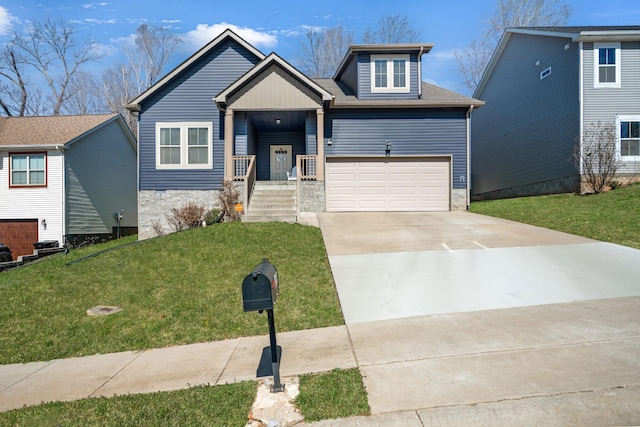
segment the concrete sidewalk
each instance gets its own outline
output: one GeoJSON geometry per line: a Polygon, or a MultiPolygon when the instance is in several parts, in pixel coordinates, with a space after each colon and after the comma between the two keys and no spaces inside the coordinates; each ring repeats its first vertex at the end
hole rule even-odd
{"type": "MultiPolygon", "coordinates": [[[[367,390],[373,416],[317,422],[312,426],[386,426],[543,424],[548,425],[639,425],[640,419],[640,296],[562,304],[428,316],[363,323],[321,329],[278,333],[278,343],[283,349],[281,371],[283,377],[333,369],[359,367],[367,390]]],[[[254,379],[262,349],[270,344],[266,335],[225,341],[23,364],[0,366],[0,411],[55,400],[65,401],[89,397],[179,389],[201,384],[220,384],[254,379]]]]}

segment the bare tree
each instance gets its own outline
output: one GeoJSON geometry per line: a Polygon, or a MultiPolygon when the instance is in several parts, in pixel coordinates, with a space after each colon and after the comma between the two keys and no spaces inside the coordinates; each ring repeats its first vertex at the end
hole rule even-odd
{"type": "Polygon", "coordinates": [[[306,39],[302,46],[302,54],[298,59],[300,69],[309,76],[315,78],[320,78],[331,77],[338,67],[342,59],[348,50],[349,46],[353,43],[353,33],[345,29],[341,26],[337,26],[332,28],[323,30],[309,29],[305,34],[306,39]]]}
{"type": "Polygon", "coordinates": [[[152,26],[146,24],[142,24],[136,29],[135,47],[124,46],[123,52],[131,69],[134,82],[136,86],[137,94],[141,93],[155,83],[161,75],[162,71],[174,52],[181,42],[181,40],[178,36],[171,33],[165,28],[152,26]]]}
{"type": "Polygon", "coordinates": [[[27,83],[23,74],[23,67],[13,45],[7,44],[0,54],[0,77],[1,81],[0,86],[1,93],[0,98],[0,106],[7,116],[24,116],[27,109],[28,94],[27,87],[27,83]]]}
{"type": "Polygon", "coordinates": [[[135,119],[128,110],[124,110],[124,105],[151,86],[160,78],[164,68],[179,45],[182,41],[178,36],[170,33],[166,28],[150,26],[146,24],[141,24],[136,31],[135,44],[131,46],[123,46],[122,51],[126,59],[126,63],[118,63],[106,70],[102,77],[102,87],[107,106],[110,111],[121,113],[125,118],[131,129],[135,133],[135,119]]]}
{"type": "Polygon", "coordinates": [[[591,124],[583,129],[582,139],[578,138],[575,145],[574,152],[574,161],[577,169],[581,172],[582,182],[590,192],[597,193],[604,191],[607,186],[612,182],[621,164],[617,151],[617,137],[616,128],[613,123],[603,123],[599,122],[596,124],[591,124]]]}
{"type": "Polygon", "coordinates": [[[43,79],[49,90],[48,100],[52,115],[59,115],[63,105],[69,98],[69,86],[71,81],[84,64],[97,60],[102,56],[95,50],[95,45],[91,39],[87,39],[80,43],[75,39],[73,26],[67,23],[64,19],[56,20],[48,18],[42,21],[33,21],[24,33],[14,32],[11,42],[24,65],[34,68],[43,79]]]}
{"type": "Polygon", "coordinates": [[[456,54],[459,70],[463,76],[465,87],[470,93],[474,92],[478,85],[496,47],[505,30],[512,27],[551,26],[557,26],[564,25],[572,12],[571,6],[563,0],[497,0],[497,6],[491,18],[486,22],[483,34],[466,48],[456,54]]]}
{"type": "Polygon", "coordinates": [[[70,81],[68,88],[69,95],[67,101],[63,107],[63,111],[68,114],[99,114],[111,111],[107,106],[103,94],[101,85],[94,74],[86,71],[78,71],[70,81]]]}
{"type": "Polygon", "coordinates": [[[394,15],[387,15],[379,20],[377,28],[373,29],[370,28],[365,31],[363,38],[363,43],[368,44],[383,44],[406,43],[414,43],[418,42],[421,36],[421,32],[411,28],[406,16],[394,15]]]}

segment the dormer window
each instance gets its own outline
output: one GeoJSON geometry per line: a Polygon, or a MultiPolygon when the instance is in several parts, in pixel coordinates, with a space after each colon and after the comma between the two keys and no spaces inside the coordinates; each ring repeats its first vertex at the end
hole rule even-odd
{"type": "Polygon", "coordinates": [[[409,55],[371,55],[371,93],[409,93],[410,89],[409,84],[410,80],[409,75],[409,55]]]}

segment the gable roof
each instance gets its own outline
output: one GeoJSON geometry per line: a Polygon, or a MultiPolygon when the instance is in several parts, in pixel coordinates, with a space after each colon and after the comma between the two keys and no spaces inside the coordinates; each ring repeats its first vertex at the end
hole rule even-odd
{"type": "Polygon", "coordinates": [[[484,101],[464,96],[452,91],[422,81],[422,95],[420,98],[408,99],[360,99],[356,97],[354,93],[343,84],[332,79],[316,79],[316,82],[333,94],[335,98],[332,107],[337,108],[399,108],[460,107],[468,107],[472,105],[476,108],[484,105],[484,101]]]}
{"type": "Polygon", "coordinates": [[[132,100],[124,107],[131,111],[140,111],[140,104],[166,84],[172,80],[195,62],[215,48],[217,46],[229,38],[234,40],[262,61],[265,57],[265,55],[243,39],[230,29],[227,29],[191,56],[153,85],[144,92],[132,100]]]}
{"type": "Polygon", "coordinates": [[[245,85],[251,82],[251,80],[272,65],[276,64],[309,88],[317,93],[321,97],[323,102],[330,102],[333,98],[332,94],[319,85],[313,80],[309,78],[275,53],[271,54],[229,86],[216,96],[214,100],[220,109],[224,110],[229,97],[245,85]]]}
{"type": "Polygon", "coordinates": [[[489,63],[486,68],[473,96],[479,96],[484,88],[488,79],[500,58],[501,55],[513,34],[520,34],[551,37],[559,37],[566,38],[573,42],[592,42],[605,41],[609,42],[622,41],[640,41],[640,26],[558,26],[556,27],[521,27],[507,28],[503,34],[495,50],[489,63]]]}
{"type": "Polygon", "coordinates": [[[76,141],[111,122],[118,120],[125,129],[129,140],[135,148],[135,140],[120,114],[102,115],[60,116],[30,117],[6,117],[0,118],[0,148],[18,149],[39,148],[67,148],[76,141]]]}

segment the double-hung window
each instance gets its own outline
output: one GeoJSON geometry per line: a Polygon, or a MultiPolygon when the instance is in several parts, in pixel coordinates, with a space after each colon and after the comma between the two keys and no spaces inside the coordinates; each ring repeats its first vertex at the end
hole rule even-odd
{"type": "Polygon", "coordinates": [[[640,116],[618,116],[619,142],[619,152],[622,160],[640,160],[640,116]]]}
{"type": "Polygon", "coordinates": [[[212,124],[208,122],[158,122],[156,126],[156,168],[161,169],[210,169],[212,165],[212,124]]]}
{"type": "Polygon", "coordinates": [[[409,64],[409,55],[371,55],[371,93],[409,93],[410,89],[409,84],[410,80],[409,73],[410,69],[409,64]]]}
{"type": "Polygon", "coordinates": [[[620,43],[594,43],[594,87],[610,87],[619,88],[621,71],[620,60],[620,43]]]}
{"type": "Polygon", "coordinates": [[[10,153],[10,187],[43,187],[47,185],[46,179],[47,175],[46,166],[46,153],[10,153]]]}

